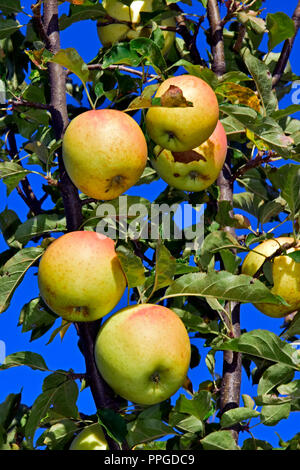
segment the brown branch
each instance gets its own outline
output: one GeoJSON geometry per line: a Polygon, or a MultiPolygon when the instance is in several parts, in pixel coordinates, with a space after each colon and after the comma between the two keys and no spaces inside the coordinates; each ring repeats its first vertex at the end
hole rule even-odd
{"type": "Polygon", "coordinates": [[[296,8],[292,18],[295,24],[295,33],[293,37],[285,41],[282,51],[273,73],[273,77],[272,84],[273,88],[278,84],[283,74],[288,62],[294,43],[300,27],[300,0],[299,0],[296,8]]]}
{"type": "Polygon", "coordinates": [[[8,108],[6,107],[11,107],[13,111],[13,109],[21,106],[22,107],[28,107],[36,109],[46,110],[50,111],[52,109],[49,105],[41,103],[37,103],[24,100],[20,98],[13,100],[8,100],[6,104],[1,104],[1,107],[8,108]]]}
{"type": "Polygon", "coordinates": [[[196,46],[196,40],[197,36],[200,26],[204,20],[204,16],[200,18],[194,35],[190,33],[186,23],[186,19],[182,12],[181,8],[177,4],[173,4],[172,7],[173,10],[178,11],[179,15],[175,17],[176,23],[176,29],[178,33],[183,39],[189,51],[194,64],[201,65],[205,65],[205,61],[202,59],[196,46]]]}
{"type": "Polygon", "coordinates": [[[253,278],[257,279],[263,272],[264,266],[266,262],[272,261],[275,257],[279,256],[285,252],[287,250],[297,245],[298,241],[294,241],[290,243],[285,243],[280,246],[281,245],[277,245],[279,246],[277,250],[271,255],[265,258],[264,261],[257,271],[254,273],[253,278]]]}
{"type": "Polygon", "coordinates": [[[236,173],[231,176],[231,182],[233,182],[237,179],[243,176],[245,173],[251,169],[261,166],[272,161],[276,155],[275,153],[270,151],[271,152],[268,152],[266,156],[264,156],[264,152],[258,152],[256,157],[254,159],[250,160],[244,165],[237,170],[236,173]]]}
{"type": "MultiPolygon", "coordinates": [[[[239,406],[240,398],[242,357],[240,353],[229,351],[224,351],[223,356],[223,370],[220,397],[220,411],[221,415],[228,410],[239,406]]],[[[207,10],[210,27],[210,40],[213,59],[212,67],[215,73],[219,76],[223,75],[226,71],[225,54],[224,50],[223,29],[221,22],[219,7],[216,0],[208,0],[207,10]]],[[[220,190],[219,203],[223,201],[229,201],[233,204],[233,185],[231,171],[231,152],[228,151],[225,163],[217,181],[220,190]]],[[[231,321],[225,317],[226,324],[230,328],[232,337],[236,337],[240,336],[240,304],[237,302],[227,302],[225,308],[231,317],[231,321]]],[[[236,441],[238,440],[239,431],[238,427],[233,426],[230,429],[236,441]]],[[[226,227],[223,229],[236,238],[236,233],[234,227],[226,227]]]]}
{"type": "MultiPolygon", "coordinates": [[[[80,337],[79,343],[84,357],[91,390],[97,409],[108,407],[112,408],[116,406],[117,401],[109,388],[100,375],[96,366],[94,354],[94,343],[100,327],[101,321],[96,322],[80,323],[74,324],[80,337]]],[[[51,112],[54,130],[57,140],[61,139],[68,124],[68,118],[66,98],[66,75],[63,69],[59,64],[48,63],[51,94],[51,112]]],[[[65,169],[61,153],[59,156],[60,185],[67,222],[67,227],[68,231],[73,231],[78,229],[82,222],[81,203],[77,189],[71,181],[65,169]]],[[[44,26],[49,42],[49,49],[54,54],[58,52],[60,48],[60,38],[58,22],[58,0],[47,0],[44,4],[44,26]]],[[[114,440],[110,438],[104,430],[110,450],[118,450],[119,446],[114,440]]]]}
{"type": "Polygon", "coordinates": [[[221,76],[225,74],[226,70],[225,56],[224,49],[223,32],[223,28],[221,22],[219,7],[218,8],[217,0],[208,0],[207,8],[208,18],[210,26],[210,42],[212,53],[213,58],[212,69],[217,75],[221,76]]]}
{"type": "Polygon", "coordinates": [[[151,74],[144,74],[142,71],[134,69],[134,68],[122,65],[111,65],[107,67],[103,68],[103,64],[91,64],[87,66],[89,70],[95,70],[99,69],[100,70],[118,70],[137,75],[138,76],[143,77],[143,75],[146,81],[149,77],[150,78],[158,80],[161,80],[161,77],[159,75],[151,74]]]}

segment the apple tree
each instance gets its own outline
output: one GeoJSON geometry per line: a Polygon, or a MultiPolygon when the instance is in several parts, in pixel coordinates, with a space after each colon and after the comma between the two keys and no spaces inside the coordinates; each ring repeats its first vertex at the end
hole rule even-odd
{"type": "MultiPolygon", "coordinates": [[[[117,395],[100,374],[95,360],[94,345],[104,317],[91,321],[68,321],[50,308],[41,296],[34,298],[21,307],[18,327],[34,341],[43,337],[50,343],[58,334],[63,339],[69,328],[76,330],[79,348],[86,365],[86,372],[49,368],[45,357],[29,349],[9,354],[0,366],[2,382],[9,368],[25,366],[44,373],[43,383],[32,406],[23,402],[21,393],[10,393],[0,407],[0,449],[24,449],[67,450],[81,432],[98,423],[97,434],[108,449],[227,450],[271,450],[272,444],[255,436],[258,426],[267,430],[300,411],[299,349],[300,319],[299,217],[300,203],[300,123],[294,116],[300,109],[296,102],[284,107],[281,100],[292,94],[298,79],[291,66],[290,59],[300,23],[300,2],[296,2],[292,18],[282,11],[268,13],[269,2],[261,0],[184,0],[180,2],[165,0],[144,1],[137,9],[132,0],[39,0],[32,4],[21,0],[0,1],[0,68],[1,115],[0,177],[7,199],[0,215],[0,225],[6,248],[0,255],[0,312],[5,316],[15,291],[20,291],[27,271],[37,272],[42,256],[57,238],[74,231],[97,231],[101,220],[114,230],[116,255],[126,278],[128,305],[145,304],[164,306],[173,311],[184,324],[192,344],[189,371],[178,393],[161,402],[151,405],[132,403],[117,395]],[[135,194],[126,196],[127,212],[123,212],[119,198],[100,200],[78,189],[66,170],[62,148],[65,131],[72,120],[86,112],[101,109],[115,110],[136,120],[147,142],[148,160],[142,174],[134,184],[135,194]],[[166,162],[173,161],[179,169],[212,158],[214,144],[208,153],[191,148],[165,150],[166,145],[153,141],[169,116],[176,116],[176,124],[191,131],[207,124],[215,110],[207,105],[198,121],[182,118],[188,110],[198,110],[180,85],[170,87],[160,96],[156,95],[159,86],[172,76],[186,76],[199,78],[212,91],[219,109],[219,120],[227,135],[226,151],[217,175],[210,179],[215,167],[207,165],[208,186],[175,187],[179,174],[151,200],[146,197],[160,177],[167,182],[173,167],[166,162]],[[138,215],[129,213],[136,203],[148,208],[152,205],[204,207],[201,244],[190,246],[185,237],[177,237],[174,217],[170,218],[169,234],[163,230],[163,217],[146,221],[157,228],[158,237],[137,228],[131,233],[126,230],[138,215]],[[64,47],[60,34],[75,25],[82,27],[82,35],[88,35],[87,21],[99,32],[99,51],[91,61],[72,47],[64,47]],[[247,316],[254,307],[268,316],[268,328],[247,329],[247,316]],[[94,401],[94,415],[84,414],[77,406],[78,393],[88,387],[94,401]],[[27,207],[27,220],[21,221],[19,214],[5,205],[14,192],[27,207]],[[252,393],[243,393],[243,376],[251,383],[252,393]],[[113,218],[103,212],[107,203],[116,210],[113,218]],[[282,319],[281,331],[274,332],[275,317],[282,319]],[[261,243],[271,242],[273,248],[260,251],[261,243]],[[253,256],[246,267],[242,262],[249,253],[253,256]],[[147,112],[156,117],[147,125],[147,112]],[[205,353],[200,355],[197,347],[200,343],[205,353]]],[[[278,439],[278,449],[300,450],[299,433],[288,440],[278,439]]],[[[197,180],[197,169],[189,172],[190,179],[197,180]]],[[[85,158],[92,161],[95,153],[87,151],[85,158]]],[[[92,133],[85,144],[88,148],[93,138],[92,133]]],[[[116,151],[115,160],[123,156],[116,151]]]]}

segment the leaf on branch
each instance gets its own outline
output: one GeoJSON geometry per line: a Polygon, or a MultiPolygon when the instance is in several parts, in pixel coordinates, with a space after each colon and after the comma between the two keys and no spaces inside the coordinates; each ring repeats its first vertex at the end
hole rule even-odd
{"type": "Polygon", "coordinates": [[[214,347],[218,350],[227,350],[239,352],[260,358],[299,370],[300,368],[300,353],[288,343],[281,340],[275,333],[265,330],[258,329],[243,334],[238,338],[227,341],[222,344],[214,347]]]}
{"type": "Polygon", "coordinates": [[[22,12],[22,8],[21,5],[20,0],[8,0],[10,1],[4,0],[0,0],[0,9],[2,13],[7,14],[14,14],[22,12]]]}
{"type": "Polygon", "coordinates": [[[223,431],[216,431],[209,434],[200,441],[205,451],[206,450],[240,450],[240,447],[238,447],[232,435],[231,431],[227,431],[221,430],[223,431]]]}
{"type": "Polygon", "coordinates": [[[127,280],[128,288],[131,288],[141,286],[145,283],[146,279],[145,274],[145,269],[141,259],[133,253],[133,251],[123,245],[117,247],[116,251],[127,280]]]}
{"type": "Polygon", "coordinates": [[[2,274],[0,277],[0,313],[4,312],[8,307],[15,290],[21,282],[24,276],[30,267],[34,265],[44,252],[44,249],[39,247],[32,247],[23,249],[18,252],[11,258],[6,262],[2,269],[2,274]]]}
{"type": "Polygon", "coordinates": [[[270,290],[261,282],[246,275],[234,275],[224,270],[219,272],[201,273],[195,273],[184,275],[174,281],[167,290],[163,298],[168,298],[182,296],[197,296],[209,298],[216,298],[220,300],[224,300],[241,302],[260,303],[271,303],[277,305],[282,303],[281,298],[272,294],[270,290]]]}
{"type": "Polygon", "coordinates": [[[47,64],[49,61],[53,56],[51,52],[44,48],[40,48],[42,49],[34,50],[25,50],[25,52],[28,56],[31,61],[41,70],[47,70],[47,64]]]}
{"type": "Polygon", "coordinates": [[[295,24],[293,20],[285,13],[281,12],[277,12],[273,14],[269,12],[266,19],[267,28],[269,32],[268,49],[270,52],[280,43],[285,40],[293,37],[295,33],[295,24]]]}
{"type": "Polygon", "coordinates": [[[57,63],[62,66],[66,68],[79,77],[82,82],[85,83],[89,81],[90,72],[87,65],[82,58],[78,53],[76,49],[72,48],[65,48],[67,49],[62,49],[51,58],[49,61],[57,63]]]}
{"type": "Polygon", "coordinates": [[[4,39],[10,36],[23,26],[18,23],[18,22],[12,19],[4,19],[0,17],[0,40],[3,39],[4,39]]]}
{"type": "Polygon", "coordinates": [[[11,162],[0,162],[0,179],[4,179],[4,183],[6,184],[7,190],[7,195],[9,195],[12,191],[26,175],[31,172],[27,170],[20,165],[16,163],[9,161],[11,162]]]}
{"type": "Polygon", "coordinates": [[[18,226],[14,236],[16,241],[17,241],[23,245],[26,245],[31,239],[43,236],[52,233],[58,233],[66,231],[66,218],[55,214],[40,214],[36,216],[31,218],[30,218],[25,222],[18,226]]]}
{"type": "Polygon", "coordinates": [[[237,424],[250,419],[258,417],[261,414],[257,411],[252,409],[239,407],[241,408],[237,408],[231,409],[222,414],[221,421],[220,420],[221,428],[229,428],[237,424]]]}
{"type": "Polygon", "coordinates": [[[21,352],[14,353],[6,357],[2,365],[0,365],[0,371],[8,369],[13,367],[24,366],[29,367],[34,370],[49,371],[49,370],[42,356],[36,353],[29,351],[21,352]]]}
{"type": "Polygon", "coordinates": [[[239,104],[247,106],[253,109],[259,113],[261,108],[260,100],[259,99],[255,92],[251,89],[232,82],[223,82],[215,89],[215,93],[220,95],[226,99],[233,104],[239,104]]]}

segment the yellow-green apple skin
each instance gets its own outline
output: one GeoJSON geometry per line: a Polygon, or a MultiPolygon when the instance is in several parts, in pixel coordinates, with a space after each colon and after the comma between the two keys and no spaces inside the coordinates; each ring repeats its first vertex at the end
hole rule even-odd
{"type": "Polygon", "coordinates": [[[75,437],[70,446],[69,450],[108,450],[108,445],[103,432],[99,424],[96,423],[86,427],[75,437]]]}
{"type": "Polygon", "coordinates": [[[163,148],[177,152],[182,152],[196,148],[208,139],[215,129],[218,122],[219,114],[219,108],[216,96],[211,87],[204,80],[192,75],[181,75],[172,77],[164,81],[158,89],[155,96],[160,97],[168,90],[171,85],[178,87],[182,92],[185,99],[194,105],[191,107],[151,107],[146,114],[146,122],[147,130],[150,136],[155,143],[163,148]]]}
{"type": "MultiPolygon", "coordinates": [[[[148,0],[144,1],[134,0],[129,7],[117,0],[104,0],[102,4],[109,16],[118,21],[124,21],[129,24],[116,23],[105,25],[100,25],[97,29],[99,38],[103,46],[111,46],[117,42],[129,40],[141,37],[149,37],[151,33],[151,27],[145,27],[140,24],[141,19],[140,12],[153,12],[153,0],[148,0]]],[[[175,32],[171,31],[163,31],[164,41],[164,45],[162,50],[162,54],[166,55],[170,49],[175,39],[175,32]]],[[[175,27],[176,23],[173,17],[163,19],[160,23],[161,26],[175,27]]]]}
{"type": "Polygon", "coordinates": [[[124,112],[108,109],[87,111],[74,118],[67,128],[63,140],[63,159],[68,174],[76,187],[90,197],[101,200],[109,200],[117,197],[135,184],[143,172],[147,161],[147,145],[143,132],[135,120],[124,112]]]}
{"type": "Polygon", "coordinates": [[[159,146],[155,146],[154,151],[156,158],[152,160],[152,165],[157,171],[160,177],[171,186],[178,189],[186,191],[201,191],[209,187],[217,178],[224,164],[227,152],[227,139],[225,130],[219,120],[216,128],[208,140],[193,150],[182,152],[172,152],[169,150],[163,149],[159,146]]]}
{"type": "Polygon", "coordinates": [[[171,397],[183,384],[189,367],[191,352],[190,342],[185,326],[179,317],[171,310],[162,306],[151,304],[141,304],[122,309],[107,320],[99,331],[95,344],[95,358],[98,369],[105,380],[118,395],[132,402],[145,405],[153,405],[171,397]]]}
{"type": "MultiPolygon", "coordinates": [[[[256,308],[265,314],[271,317],[278,318],[284,317],[290,313],[300,309],[300,263],[298,263],[288,256],[282,255],[274,257],[272,271],[274,285],[272,289],[273,294],[281,296],[290,306],[280,305],[274,305],[266,303],[255,304],[256,308]]],[[[257,272],[267,257],[272,255],[284,244],[289,244],[293,243],[294,239],[290,237],[277,237],[279,238],[267,240],[256,247],[246,257],[242,266],[242,273],[252,276],[257,272]]],[[[287,249],[287,253],[291,253],[300,249],[300,242],[294,247],[287,249]]]]}
{"type": "Polygon", "coordinates": [[[110,312],[117,304],[121,298],[126,288],[126,279],[115,251],[114,241],[108,237],[99,233],[88,231],[74,231],[61,236],[48,246],[41,259],[38,271],[38,283],[41,296],[50,309],[58,315],[68,321],[77,322],[93,321],[100,318],[110,312]]]}

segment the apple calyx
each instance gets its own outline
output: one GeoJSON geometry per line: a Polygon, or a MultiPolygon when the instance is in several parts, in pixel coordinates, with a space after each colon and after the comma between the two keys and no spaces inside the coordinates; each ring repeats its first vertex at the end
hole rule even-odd
{"type": "Polygon", "coordinates": [[[154,372],[151,376],[151,378],[150,376],[152,382],[157,385],[160,383],[160,376],[158,372],[154,372]]]}

